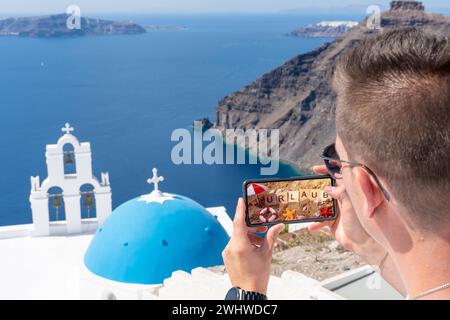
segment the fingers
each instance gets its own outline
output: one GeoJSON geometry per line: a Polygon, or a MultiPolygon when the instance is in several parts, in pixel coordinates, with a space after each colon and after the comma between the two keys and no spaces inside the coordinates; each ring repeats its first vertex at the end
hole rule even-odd
{"type": "Polygon", "coordinates": [[[312,167],[312,171],[317,174],[326,175],[328,175],[329,174],[327,169],[325,165],[317,165],[312,167]]]}
{"type": "Polygon", "coordinates": [[[335,180],[336,178],[338,182],[340,179],[343,179],[343,175],[340,173],[335,173],[334,176],[335,180]]]}
{"type": "Polygon", "coordinates": [[[342,200],[345,193],[345,187],[342,183],[341,185],[335,186],[330,187],[328,186],[324,188],[324,191],[328,194],[333,198],[337,200],[342,200]]]}
{"type": "Polygon", "coordinates": [[[257,227],[247,227],[248,233],[266,233],[268,229],[268,227],[266,226],[259,226],[257,227]]]}
{"type": "Polygon", "coordinates": [[[264,233],[268,230],[268,226],[263,226],[249,227],[247,226],[245,216],[245,203],[243,199],[239,198],[233,223],[233,226],[234,230],[243,234],[246,233],[264,233]]]}
{"type": "Polygon", "coordinates": [[[284,228],[284,224],[279,224],[270,228],[267,233],[265,239],[265,245],[267,245],[267,249],[270,251],[272,250],[274,245],[276,242],[277,238],[280,233],[284,228]]]}
{"type": "MultiPolygon", "coordinates": [[[[319,222],[314,223],[308,226],[308,230],[312,233],[322,232],[324,228],[327,228],[333,232],[335,231],[337,224],[338,219],[339,221],[339,207],[336,208],[337,212],[337,216],[335,220],[334,220],[319,222]]],[[[326,187],[325,186],[324,191],[334,199],[336,199],[340,203],[346,195],[345,187],[343,184],[338,186],[326,187]]]]}

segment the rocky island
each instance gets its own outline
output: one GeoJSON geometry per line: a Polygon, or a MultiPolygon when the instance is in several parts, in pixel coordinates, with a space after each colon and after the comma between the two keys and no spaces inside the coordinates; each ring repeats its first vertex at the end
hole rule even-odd
{"type": "Polygon", "coordinates": [[[340,37],[349,30],[354,27],[358,25],[358,22],[352,21],[325,21],[314,24],[310,24],[300,28],[296,29],[289,34],[290,36],[299,37],[311,37],[315,38],[324,37],[340,37]]]}
{"type": "Polygon", "coordinates": [[[223,98],[216,107],[216,127],[221,128],[236,128],[247,129],[251,128],[280,129],[280,155],[281,159],[290,163],[301,169],[309,169],[314,164],[322,163],[319,157],[323,147],[335,140],[335,97],[330,85],[330,81],[338,57],[359,43],[367,36],[374,36],[381,32],[395,28],[414,27],[437,34],[450,36],[450,18],[439,14],[426,13],[422,3],[415,1],[392,1],[390,10],[381,14],[381,29],[374,30],[367,28],[365,20],[346,32],[343,36],[308,53],[297,56],[238,91],[223,98]]]}
{"type": "Polygon", "coordinates": [[[0,19],[0,36],[38,37],[43,38],[68,37],[94,35],[128,35],[145,33],[147,31],[141,26],[132,22],[119,22],[107,20],[80,17],[80,28],[70,28],[66,25],[70,15],[66,14],[58,14],[56,15],[30,17],[8,18],[0,19]]]}
{"type": "Polygon", "coordinates": [[[183,26],[171,25],[147,25],[143,27],[148,31],[183,31],[188,30],[188,28],[183,26]]]}

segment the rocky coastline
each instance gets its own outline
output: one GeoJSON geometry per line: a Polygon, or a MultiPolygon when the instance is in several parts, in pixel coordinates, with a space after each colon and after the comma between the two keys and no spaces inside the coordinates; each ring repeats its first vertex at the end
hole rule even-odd
{"type": "Polygon", "coordinates": [[[295,165],[298,169],[309,171],[312,165],[321,163],[320,156],[323,147],[335,140],[335,96],[331,87],[330,82],[337,59],[351,48],[360,43],[366,37],[371,37],[388,30],[405,27],[413,27],[445,36],[450,36],[450,18],[444,15],[428,13],[423,9],[423,4],[415,1],[392,1],[390,10],[381,14],[381,29],[372,29],[367,27],[367,19],[363,20],[356,26],[346,31],[344,35],[310,52],[295,57],[236,92],[232,93],[221,99],[216,108],[216,127],[226,129],[280,129],[280,158],[284,161],[295,165]]]}

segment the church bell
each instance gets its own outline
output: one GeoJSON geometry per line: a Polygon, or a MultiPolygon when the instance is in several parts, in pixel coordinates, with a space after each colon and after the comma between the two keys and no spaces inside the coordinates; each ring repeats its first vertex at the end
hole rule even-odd
{"type": "Polygon", "coordinates": [[[73,164],[72,152],[71,151],[67,151],[66,153],[66,157],[65,162],[67,164],[73,164]]]}
{"type": "Polygon", "coordinates": [[[84,198],[83,206],[88,207],[92,207],[93,205],[93,201],[91,195],[91,193],[86,193],[85,200],[84,198]]]}
{"type": "Polygon", "coordinates": [[[61,203],[58,195],[54,195],[53,198],[53,205],[56,209],[57,208],[61,207],[61,203]]]}

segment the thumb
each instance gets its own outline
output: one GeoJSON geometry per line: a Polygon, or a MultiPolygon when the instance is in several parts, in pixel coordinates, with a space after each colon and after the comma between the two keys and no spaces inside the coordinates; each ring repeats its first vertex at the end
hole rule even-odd
{"type": "Polygon", "coordinates": [[[239,198],[233,223],[233,237],[238,238],[243,237],[247,235],[247,228],[245,220],[245,204],[242,198],[239,198]]]}
{"type": "Polygon", "coordinates": [[[322,231],[322,229],[326,227],[330,227],[332,224],[332,222],[328,221],[324,221],[326,222],[317,222],[312,224],[308,226],[308,230],[312,233],[316,233],[322,231]]]}
{"type": "Polygon", "coordinates": [[[265,239],[266,237],[266,242],[269,250],[272,250],[278,237],[280,233],[284,228],[284,224],[279,224],[270,228],[267,233],[265,239]]]}

